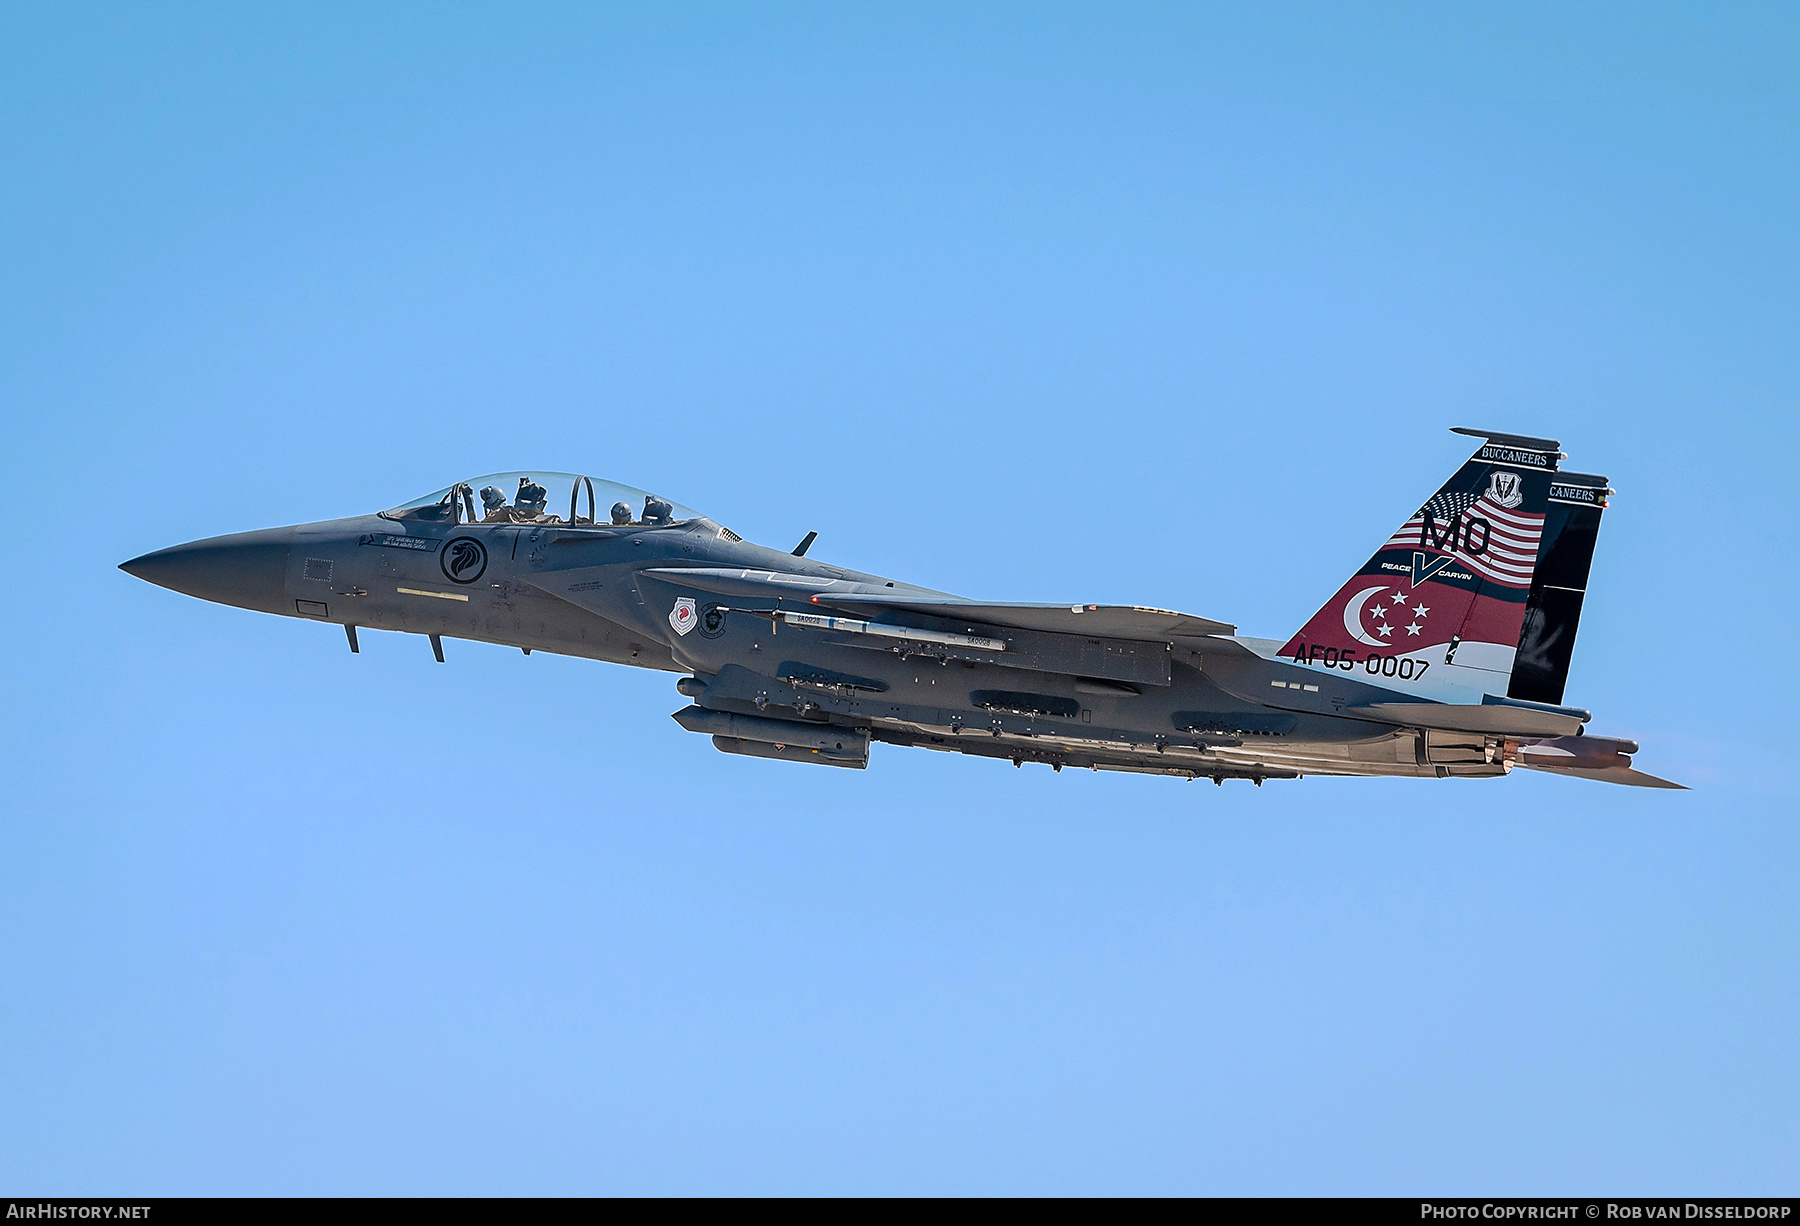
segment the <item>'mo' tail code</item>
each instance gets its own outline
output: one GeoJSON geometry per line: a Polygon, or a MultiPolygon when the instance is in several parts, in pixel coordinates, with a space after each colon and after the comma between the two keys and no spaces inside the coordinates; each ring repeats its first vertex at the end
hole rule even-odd
{"type": "Polygon", "coordinates": [[[1563,456],[1557,441],[1471,430],[1456,431],[1488,440],[1278,652],[1308,666],[1334,668],[1426,698],[1466,704],[1493,695],[1560,704],[1601,513],[1611,492],[1605,477],[1558,472],[1563,456]]]}

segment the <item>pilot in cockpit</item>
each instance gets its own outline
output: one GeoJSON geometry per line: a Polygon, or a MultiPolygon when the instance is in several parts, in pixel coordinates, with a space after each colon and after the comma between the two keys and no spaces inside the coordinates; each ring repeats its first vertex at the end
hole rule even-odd
{"type": "Polygon", "coordinates": [[[614,526],[630,526],[633,521],[633,514],[630,505],[622,500],[614,503],[611,509],[611,521],[614,526]]]}
{"type": "Polygon", "coordinates": [[[483,523],[503,523],[512,521],[512,509],[508,505],[504,493],[494,486],[486,486],[479,492],[484,508],[483,523]]]}
{"type": "Polygon", "coordinates": [[[527,477],[521,477],[514,501],[515,518],[526,521],[535,521],[543,519],[548,495],[546,488],[527,477]]]}

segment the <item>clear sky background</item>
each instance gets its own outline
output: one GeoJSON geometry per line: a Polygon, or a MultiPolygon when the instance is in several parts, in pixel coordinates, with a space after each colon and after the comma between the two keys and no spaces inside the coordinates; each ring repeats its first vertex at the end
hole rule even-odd
{"type": "Polygon", "coordinates": [[[1792,1194],[1800,1177],[1795,412],[1800,377],[1800,13],[1791,5],[85,6],[0,8],[0,409],[10,518],[0,653],[0,1188],[9,1193],[1139,1192],[1792,1194]],[[1567,695],[1692,793],[1642,792],[1521,772],[1503,781],[1306,780],[1257,788],[1011,766],[880,746],[866,774],[728,757],[674,725],[674,676],[452,641],[439,667],[422,639],[305,624],[204,604],[123,576],[118,561],[191,538],[373,510],[494,469],[571,468],[655,489],[778,548],[817,528],[816,557],[978,597],[1156,604],[1287,636],[1472,449],[1453,424],[1549,435],[1614,485],[1567,695]]]}

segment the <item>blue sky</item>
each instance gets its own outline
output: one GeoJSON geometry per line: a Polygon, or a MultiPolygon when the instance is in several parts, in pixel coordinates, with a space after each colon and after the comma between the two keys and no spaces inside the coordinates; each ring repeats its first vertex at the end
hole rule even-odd
{"type": "Polygon", "coordinates": [[[0,404],[15,514],[0,652],[0,1185],[20,1193],[1186,1192],[1190,1193],[1791,1193],[1800,1169],[1793,464],[1800,371],[1800,17],[1783,5],[959,6],[55,6],[0,11],[0,404]],[[984,598],[1112,601],[1180,608],[1274,637],[1290,634],[1469,451],[1453,424],[1549,435],[1614,485],[1567,695],[1692,793],[1652,793],[1524,774],[1500,781],[1304,781],[1255,789],[1008,766],[880,747],[867,774],[725,757],[673,724],[673,677],[451,641],[441,667],[420,639],[369,633],[353,658],[337,630],[202,604],[123,576],[116,562],[179,540],[376,509],[487,470],[572,468],[655,489],[778,547],[818,529],[814,556],[984,598]]]}

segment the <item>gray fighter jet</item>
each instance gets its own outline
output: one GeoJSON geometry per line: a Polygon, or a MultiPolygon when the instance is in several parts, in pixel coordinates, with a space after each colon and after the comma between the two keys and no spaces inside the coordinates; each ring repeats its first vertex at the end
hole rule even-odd
{"type": "Polygon", "coordinates": [[[1287,640],[1245,637],[1225,622],[1152,607],[980,602],[808,559],[815,532],[788,553],[750,543],[712,519],[651,493],[572,473],[504,473],[463,482],[381,513],[205,539],[124,562],[127,573],[191,596],[264,612],[342,625],[353,653],[359,627],[425,635],[440,663],[447,636],[680,673],[675,689],[691,700],[673,719],[726,753],[863,769],[875,741],[1013,761],[1213,779],[1294,779],[1306,774],[1493,777],[1518,767],[1634,786],[1679,787],[1632,769],[1635,742],[1583,734],[1591,714],[1562,700],[1600,518],[1612,492],[1605,477],[1567,472],[1556,440],[1461,429],[1483,445],[1287,640]]]}

